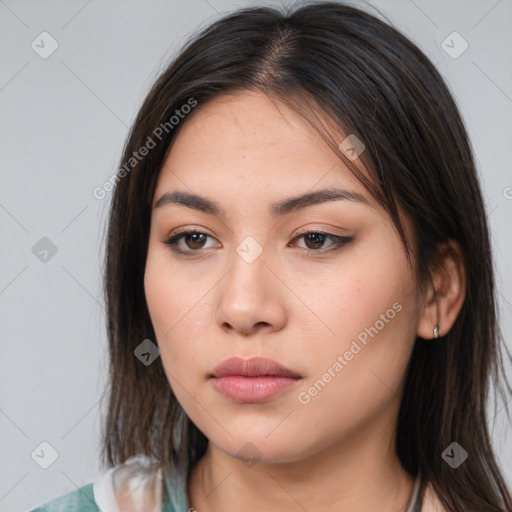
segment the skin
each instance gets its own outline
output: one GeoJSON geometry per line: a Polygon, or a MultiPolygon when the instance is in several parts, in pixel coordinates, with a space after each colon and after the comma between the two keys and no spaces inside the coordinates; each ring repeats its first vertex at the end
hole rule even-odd
{"type": "MultiPolygon", "coordinates": [[[[172,145],[158,179],[153,205],[166,192],[180,190],[203,195],[218,202],[227,213],[224,218],[172,203],[153,210],[144,284],[147,302],[165,370],[177,399],[193,422],[209,439],[207,453],[191,471],[188,489],[190,505],[199,511],[288,511],[357,512],[405,510],[414,481],[402,468],[394,450],[394,437],[405,373],[416,336],[431,338],[437,322],[441,336],[450,330],[463,302],[464,282],[456,245],[450,245],[433,280],[439,296],[435,302],[430,286],[419,294],[399,236],[387,214],[306,121],[281,103],[277,106],[261,93],[246,92],[217,98],[199,108],[186,120],[172,145]],[[208,377],[219,362],[234,355],[268,357],[299,373],[303,378],[287,392],[259,404],[237,404],[216,391],[208,377]],[[268,213],[268,205],[281,199],[332,186],[363,194],[369,205],[346,200],[323,202],[275,219],[268,213]],[[298,400],[299,392],[306,392],[351,346],[353,340],[397,303],[402,307],[360,350],[306,405],[298,400]],[[182,238],[178,245],[192,256],[174,254],[165,240],[179,227],[196,228],[209,237],[205,239],[182,238]],[[296,236],[300,229],[354,237],[352,242],[333,252],[335,241],[296,236]],[[255,238],[263,252],[250,264],[235,251],[248,236],[255,238]],[[248,453],[247,442],[256,447],[256,464],[247,464],[242,457],[248,453]]],[[[402,218],[409,235],[413,231],[407,218],[402,218]]],[[[338,143],[346,137],[340,132],[338,143]]]]}

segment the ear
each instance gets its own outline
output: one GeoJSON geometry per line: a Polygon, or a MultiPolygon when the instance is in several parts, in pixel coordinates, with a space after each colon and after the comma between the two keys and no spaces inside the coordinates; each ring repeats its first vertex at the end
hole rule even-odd
{"type": "Polygon", "coordinates": [[[439,337],[446,335],[452,327],[462,307],[464,301],[466,289],[466,278],[462,252],[458,243],[452,239],[440,245],[438,252],[438,257],[435,267],[432,271],[432,282],[427,285],[424,294],[417,332],[417,336],[426,339],[434,339],[434,329],[437,324],[439,337]]]}

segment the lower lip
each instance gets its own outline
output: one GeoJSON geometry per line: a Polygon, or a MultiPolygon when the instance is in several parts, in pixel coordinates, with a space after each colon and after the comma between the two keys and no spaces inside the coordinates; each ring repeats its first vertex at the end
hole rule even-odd
{"type": "Polygon", "coordinates": [[[277,376],[244,377],[242,376],[225,376],[227,377],[213,378],[213,384],[218,391],[235,402],[242,403],[261,403],[287,390],[295,385],[301,379],[277,376]]]}

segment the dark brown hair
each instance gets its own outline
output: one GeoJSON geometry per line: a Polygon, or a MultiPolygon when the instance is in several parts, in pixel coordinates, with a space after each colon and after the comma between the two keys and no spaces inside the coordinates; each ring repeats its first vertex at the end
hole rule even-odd
{"type": "Polygon", "coordinates": [[[155,185],[169,148],[184,123],[208,101],[222,94],[256,90],[288,105],[316,127],[335,152],[389,214],[399,233],[421,289],[429,282],[439,244],[454,239],[461,247],[466,278],[466,298],[451,331],[435,341],[417,338],[408,367],[396,432],[396,452],[405,469],[415,478],[419,473],[431,482],[448,511],[511,511],[512,500],[491,447],[486,406],[491,383],[506,401],[502,380],[510,391],[503,367],[492,256],[485,210],[468,134],[455,102],[440,74],[420,49],[389,24],[355,7],[333,2],[310,2],[284,12],[269,7],[247,8],[228,15],[199,31],[159,76],[142,105],[126,141],[110,207],[104,274],[110,362],[107,413],[101,428],[105,464],[112,467],[139,453],[157,459],[162,467],[182,463],[190,469],[205,452],[208,440],[188,418],[173,394],[160,359],[147,367],[134,356],[134,349],[145,339],[156,341],[145,298],[143,282],[155,185]],[[369,178],[360,171],[328,134],[334,126],[358,137],[366,147],[360,157],[369,178]],[[455,440],[469,453],[469,459],[453,470],[440,455],[455,440]],[[414,240],[407,240],[398,213],[399,207],[414,225],[414,240]],[[154,144],[142,159],[133,155],[151,140],[154,144]]]}

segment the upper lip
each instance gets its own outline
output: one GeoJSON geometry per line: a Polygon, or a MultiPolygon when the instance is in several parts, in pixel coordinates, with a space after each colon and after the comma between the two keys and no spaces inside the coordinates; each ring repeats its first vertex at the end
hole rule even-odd
{"type": "Polygon", "coordinates": [[[261,357],[254,357],[247,359],[243,359],[239,357],[232,357],[223,361],[216,366],[211,377],[240,376],[252,377],[261,376],[276,376],[296,378],[302,377],[297,373],[275,361],[261,357]]]}

